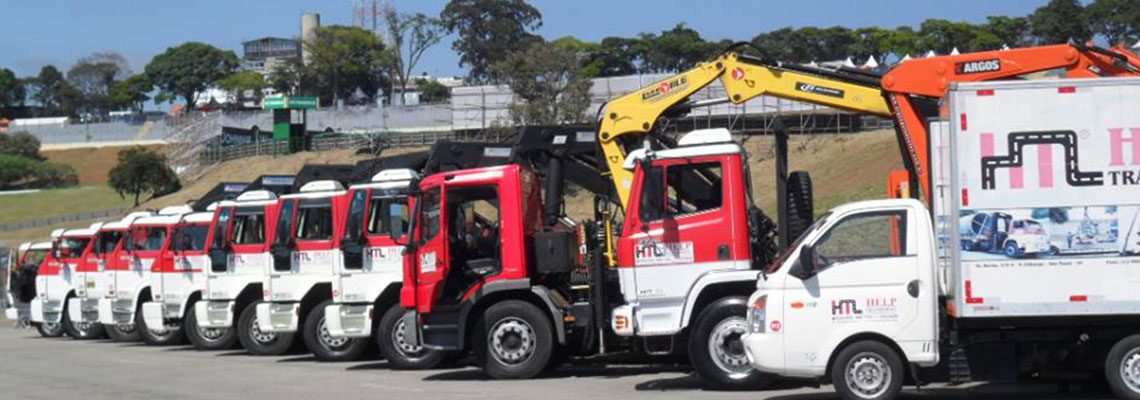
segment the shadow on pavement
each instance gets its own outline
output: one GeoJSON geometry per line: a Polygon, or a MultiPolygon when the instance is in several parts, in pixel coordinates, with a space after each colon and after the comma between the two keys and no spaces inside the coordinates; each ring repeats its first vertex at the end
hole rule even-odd
{"type": "Polygon", "coordinates": [[[811,382],[788,380],[777,380],[766,385],[753,388],[744,388],[736,390],[720,390],[707,387],[698,376],[692,373],[682,377],[651,380],[635,385],[635,390],[640,391],[697,391],[720,392],[757,392],[798,389],[812,386],[811,382]]]}
{"type": "MultiPolygon", "coordinates": [[[[609,366],[597,364],[567,364],[541,375],[535,380],[575,378],[590,378],[613,379],[645,374],[668,373],[687,372],[689,368],[680,366],[666,365],[631,366],[609,366]]],[[[492,379],[475,367],[445,372],[425,377],[424,381],[483,381],[492,379]]]]}

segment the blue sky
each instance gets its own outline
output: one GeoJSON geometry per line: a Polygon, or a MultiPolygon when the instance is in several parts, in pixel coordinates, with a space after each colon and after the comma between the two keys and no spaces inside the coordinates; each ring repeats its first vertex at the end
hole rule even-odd
{"type": "MultiPolygon", "coordinates": [[[[81,1],[44,0],[30,1],[5,0],[0,7],[0,67],[12,69],[20,76],[36,74],[41,66],[50,62],[65,71],[76,59],[97,51],[116,51],[126,56],[137,73],[151,57],[169,47],[187,41],[202,41],[240,54],[240,42],[265,36],[298,37],[300,16],[304,11],[321,13],[322,24],[351,24],[353,0],[290,0],[258,1],[246,0],[142,1],[115,0],[81,1]]],[[[530,0],[542,13],[544,24],[539,33],[550,39],[571,35],[591,41],[610,36],[633,36],[641,32],[658,32],[682,22],[699,31],[705,38],[746,40],[761,32],[787,26],[825,26],[842,25],[847,27],[916,25],[926,18],[979,22],[989,15],[1027,15],[1047,0],[807,0],[785,1],[763,0],[623,0],[530,0]]],[[[439,76],[464,74],[447,39],[424,56],[418,70],[439,76]]],[[[395,0],[395,7],[401,11],[437,15],[447,0],[395,0]]]]}

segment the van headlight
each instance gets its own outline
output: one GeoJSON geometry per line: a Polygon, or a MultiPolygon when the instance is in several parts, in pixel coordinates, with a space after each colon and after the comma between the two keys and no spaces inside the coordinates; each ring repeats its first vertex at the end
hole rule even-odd
{"type": "Polygon", "coordinates": [[[750,305],[747,320],[751,333],[766,333],[766,311],[767,295],[761,295],[754,300],[750,305]]]}

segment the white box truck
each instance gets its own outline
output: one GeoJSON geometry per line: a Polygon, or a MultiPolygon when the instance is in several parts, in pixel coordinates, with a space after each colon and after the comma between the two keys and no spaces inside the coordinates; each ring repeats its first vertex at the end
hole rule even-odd
{"type": "Polygon", "coordinates": [[[749,301],[746,353],[753,366],[768,373],[830,381],[844,399],[889,399],[897,396],[906,377],[919,382],[1011,381],[1097,378],[1101,373],[1119,398],[1140,399],[1140,223],[1140,80],[1132,78],[956,84],[951,87],[941,121],[931,122],[931,210],[917,200],[879,200],[843,205],[826,213],[764,273],[749,301]]]}

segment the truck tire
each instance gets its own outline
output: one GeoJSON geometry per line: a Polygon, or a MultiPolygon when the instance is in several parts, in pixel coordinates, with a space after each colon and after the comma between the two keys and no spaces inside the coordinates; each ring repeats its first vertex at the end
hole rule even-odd
{"type": "Polygon", "coordinates": [[[106,333],[111,340],[115,342],[136,342],[141,340],[140,334],[137,328],[133,323],[129,325],[115,325],[105,326],[106,333]]]}
{"type": "Polygon", "coordinates": [[[250,354],[260,356],[273,356],[285,354],[294,342],[294,333],[278,333],[262,332],[257,325],[256,306],[263,302],[259,300],[248,305],[243,309],[237,322],[237,331],[239,340],[243,346],[250,354]]]}
{"type": "Polygon", "coordinates": [[[747,310],[745,297],[728,297],[719,300],[704,308],[700,313],[688,341],[688,350],[691,363],[697,373],[707,385],[714,389],[729,390],[761,387],[770,381],[770,377],[751,367],[745,355],[741,336],[748,332],[745,317],[747,310]]]}
{"type": "Polygon", "coordinates": [[[190,304],[183,320],[184,330],[189,341],[197,350],[210,351],[231,349],[237,344],[237,335],[234,329],[230,328],[203,328],[198,325],[194,304],[190,304]]]}
{"type": "Polygon", "coordinates": [[[143,316],[140,304],[135,313],[135,326],[145,344],[153,346],[167,346],[183,344],[185,337],[181,328],[171,329],[161,333],[150,330],[147,326],[143,316]]]}
{"type": "Polygon", "coordinates": [[[309,311],[302,328],[302,336],[307,349],[320,361],[338,362],[343,361],[352,361],[360,359],[367,348],[369,341],[359,338],[335,338],[331,336],[327,327],[325,315],[325,308],[334,302],[330,299],[322,302],[309,311]]]}
{"type": "Polygon", "coordinates": [[[1105,362],[1105,374],[1110,388],[1118,399],[1131,400],[1140,400],[1140,335],[1133,335],[1120,340],[1110,349],[1105,362]]]}
{"type": "Polygon", "coordinates": [[[1015,259],[1023,257],[1023,253],[1018,246],[1016,242],[1012,241],[1008,241],[1003,248],[1003,252],[1006,257],[1015,259]]]}
{"type": "Polygon", "coordinates": [[[788,228],[790,237],[788,239],[789,243],[797,238],[812,225],[814,217],[814,209],[812,187],[812,181],[807,171],[794,171],[788,174],[787,182],[788,228]]]}
{"type": "Polygon", "coordinates": [[[506,300],[491,306],[484,313],[476,328],[477,337],[473,343],[476,358],[478,363],[485,373],[495,379],[527,379],[535,377],[544,371],[552,359],[554,340],[550,318],[537,307],[523,300],[506,300]]]}
{"type": "Polygon", "coordinates": [[[64,333],[62,325],[57,323],[42,322],[44,323],[35,323],[37,331],[42,337],[47,338],[56,338],[61,337],[64,333]]]}
{"type": "Polygon", "coordinates": [[[78,340],[90,340],[102,338],[104,335],[103,325],[96,323],[74,323],[70,318],[69,309],[66,305],[69,300],[65,302],[60,324],[69,337],[78,340]]]}
{"type": "Polygon", "coordinates": [[[905,376],[904,366],[898,354],[890,347],[878,341],[859,341],[844,347],[836,357],[830,371],[832,382],[841,399],[848,400],[887,400],[896,398],[900,392],[905,376]]]}
{"type": "Polygon", "coordinates": [[[406,311],[398,302],[388,308],[378,323],[375,336],[380,354],[388,363],[391,368],[404,370],[433,368],[439,365],[448,353],[444,351],[428,349],[416,344],[407,342],[404,332],[408,328],[402,319],[406,311]]]}

